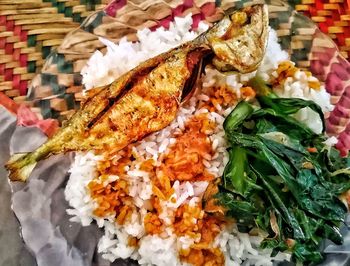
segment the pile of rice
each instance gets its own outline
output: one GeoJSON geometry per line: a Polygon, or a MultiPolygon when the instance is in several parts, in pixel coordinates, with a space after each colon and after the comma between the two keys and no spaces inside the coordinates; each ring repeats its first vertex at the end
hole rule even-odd
{"type": "MultiPolygon", "coordinates": [[[[178,237],[169,229],[163,236],[146,234],[143,220],[147,212],[142,204],[152,196],[152,185],[147,172],[139,170],[139,165],[146,160],[151,159],[158,163],[161,155],[166,153],[169,146],[177,140],[171,136],[174,132],[182,131],[189,118],[202,113],[207,113],[208,119],[216,123],[216,129],[208,135],[215,154],[204,162],[207,171],[216,177],[220,177],[228,160],[227,146],[222,125],[225,118],[234,108],[234,103],[227,108],[223,108],[219,105],[215,106],[216,110],[212,112],[197,107],[209,99],[205,92],[214,86],[226,85],[240,98],[241,89],[247,81],[257,73],[266,80],[278,75],[276,71],[280,62],[288,60],[288,54],[280,49],[275,31],[270,29],[267,51],[263,61],[258,70],[253,73],[245,74],[234,74],[226,76],[215,70],[207,68],[206,74],[203,78],[203,88],[190,99],[188,103],[180,107],[177,117],[169,126],[158,132],[152,134],[134,145],[132,151],[138,155],[138,159],[127,173],[129,190],[128,191],[139,211],[132,214],[130,221],[122,225],[115,223],[115,215],[99,217],[92,213],[99,205],[91,196],[87,187],[90,181],[96,178],[96,166],[103,158],[91,152],[77,154],[70,170],[70,177],[65,190],[65,196],[71,207],[67,212],[72,216],[72,220],[86,226],[95,221],[99,227],[103,228],[104,234],[99,242],[98,250],[106,260],[114,261],[118,258],[131,258],[138,261],[139,265],[183,265],[178,256],[179,250],[191,246],[195,241],[188,237],[178,237]],[[128,245],[129,236],[139,238],[138,247],[128,245]]],[[[139,43],[132,43],[123,38],[118,45],[102,38],[101,41],[107,45],[107,54],[96,51],[82,71],[84,85],[87,90],[99,86],[108,84],[143,61],[158,54],[194,38],[209,27],[205,23],[200,23],[197,31],[191,31],[192,20],[190,15],[183,18],[175,18],[175,22],[170,24],[170,29],[160,28],[153,32],[147,29],[138,32],[139,43]]],[[[234,225],[225,228],[213,241],[212,246],[220,248],[225,257],[225,265],[272,265],[273,261],[290,260],[290,254],[281,253],[274,257],[270,257],[271,250],[262,250],[258,248],[264,236],[252,236],[246,233],[240,233],[234,225]]],[[[292,77],[288,77],[275,91],[280,97],[297,97],[312,100],[319,104],[325,113],[332,109],[329,95],[322,86],[317,90],[310,88],[308,84],[316,79],[299,70],[292,77]]],[[[180,206],[185,203],[190,203],[200,200],[208,185],[207,181],[187,182],[177,182],[173,183],[175,201],[162,202],[163,213],[160,218],[167,224],[169,215],[180,206]]],[[[315,132],[320,132],[321,125],[312,111],[306,109],[296,114],[296,118],[308,124],[315,132]]],[[[103,181],[104,187],[118,178],[112,175],[103,181]]]]}

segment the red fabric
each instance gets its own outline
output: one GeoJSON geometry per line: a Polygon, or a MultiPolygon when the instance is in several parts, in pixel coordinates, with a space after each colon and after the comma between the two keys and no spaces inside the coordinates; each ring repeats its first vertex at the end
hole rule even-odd
{"type": "Polygon", "coordinates": [[[344,89],[342,86],[342,82],[340,78],[335,74],[334,73],[330,73],[327,77],[326,81],[325,81],[327,92],[328,92],[332,95],[338,95],[343,93],[344,89]],[[341,93],[338,93],[339,92],[341,93]]]}
{"type": "Polygon", "coordinates": [[[20,66],[22,67],[26,67],[27,65],[28,58],[27,54],[20,54],[19,60],[20,62],[20,66]]]}
{"type": "Polygon", "coordinates": [[[323,10],[323,1],[321,0],[316,0],[315,5],[315,9],[319,10],[323,10]]]}
{"type": "Polygon", "coordinates": [[[200,7],[202,14],[206,17],[207,17],[211,16],[215,14],[216,8],[215,3],[212,2],[204,4],[201,8],[200,7]]]}
{"type": "Polygon", "coordinates": [[[199,22],[203,20],[202,14],[197,14],[192,16],[193,22],[192,27],[193,29],[197,29],[198,27],[199,22]]]}
{"type": "Polygon", "coordinates": [[[14,101],[7,97],[4,93],[0,92],[0,104],[4,107],[9,111],[16,115],[18,107],[18,106],[14,101]]]}
{"type": "Polygon", "coordinates": [[[51,119],[40,120],[35,113],[32,112],[29,108],[24,105],[18,105],[11,99],[1,92],[0,93],[0,104],[12,113],[17,115],[17,125],[24,126],[32,126],[37,127],[45,134],[50,137],[56,132],[58,128],[58,124],[57,120],[51,119]]]}
{"type": "Polygon", "coordinates": [[[18,61],[20,57],[20,50],[21,49],[18,48],[14,49],[12,56],[14,58],[12,59],[18,61]]]}
{"type": "Polygon", "coordinates": [[[32,112],[29,108],[24,105],[20,105],[17,110],[17,125],[24,126],[33,126],[37,127],[43,131],[46,135],[50,137],[51,136],[57,131],[58,127],[58,121],[53,119],[50,119],[40,120],[35,113],[32,112]]]}
{"type": "Polygon", "coordinates": [[[21,79],[20,75],[17,74],[13,76],[12,85],[13,89],[18,90],[19,90],[20,86],[20,83],[21,79]]]}
{"type": "Polygon", "coordinates": [[[172,16],[169,16],[163,19],[158,22],[157,26],[154,27],[150,30],[155,30],[159,27],[169,28],[171,20],[172,22],[173,20],[172,16]]]}
{"type": "Polygon", "coordinates": [[[22,29],[20,25],[15,25],[14,30],[14,34],[18,36],[21,34],[21,29],[22,29]]]}
{"type": "Polygon", "coordinates": [[[5,64],[0,64],[0,75],[4,75],[5,71],[5,64]]]}
{"type": "Polygon", "coordinates": [[[105,11],[107,15],[112,17],[116,17],[117,13],[117,11],[121,8],[126,4],[126,0],[113,0],[105,9],[105,11]]]}
{"type": "Polygon", "coordinates": [[[5,15],[1,15],[0,18],[0,25],[2,26],[6,25],[6,22],[7,20],[5,15]]]}
{"type": "Polygon", "coordinates": [[[338,144],[337,142],[336,147],[340,152],[341,156],[345,156],[344,157],[348,156],[350,147],[350,127],[348,127],[341,133],[340,134],[338,138],[338,144]]]}
{"type": "Polygon", "coordinates": [[[5,46],[5,54],[12,54],[13,52],[13,43],[7,43],[5,46]]]}
{"type": "Polygon", "coordinates": [[[23,41],[27,41],[27,31],[21,31],[20,34],[20,40],[23,41]]]}

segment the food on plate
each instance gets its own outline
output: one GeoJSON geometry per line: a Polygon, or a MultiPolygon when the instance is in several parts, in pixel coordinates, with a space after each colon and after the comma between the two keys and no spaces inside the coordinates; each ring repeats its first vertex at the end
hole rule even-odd
{"type": "MultiPolygon", "coordinates": [[[[348,159],[340,157],[334,146],[338,140],[326,136],[324,130],[324,115],[332,109],[330,98],[324,87],[311,73],[297,68],[278,44],[275,31],[262,27],[265,15],[255,17],[263,8],[258,6],[234,13],[208,31],[200,24],[197,31],[191,31],[191,16],[175,19],[168,30],[160,29],[154,31],[144,30],[138,32],[139,43],[132,43],[122,40],[117,44],[104,40],[108,51],[104,56],[98,51],[92,56],[83,72],[83,82],[87,89],[106,85],[104,80],[114,80],[121,74],[117,83],[129,75],[135,75],[137,81],[129,88],[108,86],[102,89],[87,90],[85,94],[90,95],[82,110],[114,88],[130,89],[120,95],[120,102],[129,92],[136,91],[138,82],[144,78],[138,73],[148,64],[155,64],[153,69],[145,72],[145,80],[153,79],[156,72],[176,62],[186,73],[185,77],[171,68],[171,73],[183,81],[175,104],[173,112],[159,128],[122,145],[118,142],[99,148],[88,145],[87,151],[77,151],[70,169],[70,175],[65,190],[65,198],[70,206],[67,210],[72,220],[85,226],[95,223],[103,230],[97,249],[105,260],[132,259],[141,265],[271,265],[285,260],[308,264],[319,262],[325,257],[319,247],[321,240],[328,239],[339,245],[343,240],[339,230],[350,204],[348,159]],[[253,46],[250,35],[257,41],[257,54],[234,54],[234,39],[246,45],[245,50],[253,46]],[[248,24],[244,28],[249,35],[235,35],[240,23],[247,20],[248,24]],[[200,79],[197,74],[202,58],[206,66],[200,79]],[[224,26],[228,34],[220,34],[218,25],[224,26]],[[152,56],[156,57],[127,72],[141,62],[152,56]],[[222,51],[231,50],[233,57],[223,56],[222,51]],[[262,33],[261,39],[254,35],[254,30],[262,33]],[[233,59],[238,55],[247,65],[233,59]],[[184,42],[180,48],[164,52],[184,42]],[[266,51],[264,44],[268,34],[266,51]],[[185,80],[192,84],[187,88],[185,80]],[[189,41],[199,35],[193,42],[189,41]]],[[[104,133],[113,130],[107,123],[96,123],[96,126],[106,127],[104,133]]],[[[168,76],[166,85],[175,78],[168,76]]],[[[111,106],[107,105],[106,120],[111,106]]],[[[128,118],[129,125],[135,123],[128,118]]],[[[79,138],[78,145],[85,140],[79,138]]]]}
{"type": "MultiPolygon", "coordinates": [[[[349,172],[346,163],[332,146],[337,142],[324,135],[324,113],[331,111],[330,96],[321,83],[308,72],[297,69],[277,43],[276,33],[270,29],[267,51],[261,64],[257,70],[247,74],[237,73],[222,74],[214,69],[229,70],[213,60],[215,67],[208,65],[205,69],[200,85],[179,108],[175,119],[162,130],[155,132],[109,156],[103,156],[90,152],[77,154],[70,170],[70,177],[65,190],[65,196],[71,207],[68,211],[73,220],[85,225],[95,222],[105,231],[98,244],[98,250],[106,260],[113,261],[119,258],[136,260],[140,265],[270,265],[285,260],[308,264],[320,261],[324,257],[318,246],[321,240],[327,238],[339,244],[343,240],[338,231],[345,216],[348,197],[349,172]],[[274,165],[264,157],[263,151],[272,156],[274,165]],[[286,168],[283,176],[279,178],[281,165],[286,168]],[[295,168],[300,162],[300,181],[295,168]],[[324,210],[319,208],[321,202],[326,205],[324,210]]],[[[94,55],[83,73],[89,88],[98,79],[109,78],[110,69],[116,66],[108,60],[130,62],[142,55],[153,52],[153,46],[146,44],[158,42],[160,47],[173,41],[169,36],[180,36],[185,40],[190,32],[190,24],[186,17],[171,26],[169,31],[139,32],[140,43],[135,45],[125,42],[118,44],[107,43],[110,48],[105,56],[94,55]],[[101,78],[94,74],[95,65],[107,66],[101,78]],[[121,53],[124,49],[132,52],[126,57],[121,53]]]]}
{"type": "Polygon", "coordinates": [[[160,130],[169,124],[175,117],[180,104],[190,94],[195,82],[201,73],[201,64],[206,57],[214,57],[213,62],[219,69],[228,71],[237,70],[243,73],[251,72],[257,68],[264,55],[268,33],[268,22],[267,7],[263,5],[251,6],[228,15],[206,32],[200,35],[195,39],[169,51],[146,61],[120,77],[110,85],[90,91],[88,99],[83,103],[81,108],[66,124],[57,134],[32,153],[14,155],[6,165],[11,180],[26,181],[37,162],[52,155],[64,152],[89,150],[115,152],[153,132],[160,130]]]}

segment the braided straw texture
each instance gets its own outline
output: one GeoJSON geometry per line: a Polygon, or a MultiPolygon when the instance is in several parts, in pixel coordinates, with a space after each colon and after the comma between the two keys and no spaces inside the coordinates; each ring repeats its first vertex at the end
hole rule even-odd
{"type": "Polygon", "coordinates": [[[20,101],[24,99],[30,81],[36,74],[40,72],[46,58],[52,50],[60,46],[66,34],[79,26],[84,19],[96,10],[101,10],[107,5],[107,0],[36,0],[0,0],[0,90],[10,97],[20,101]]]}
{"type": "Polygon", "coordinates": [[[317,23],[322,32],[328,34],[337,44],[341,54],[346,58],[350,58],[350,1],[348,0],[301,0],[300,3],[296,4],[295,9],[300,12],[309,17],[316,23],[317,23]]]}

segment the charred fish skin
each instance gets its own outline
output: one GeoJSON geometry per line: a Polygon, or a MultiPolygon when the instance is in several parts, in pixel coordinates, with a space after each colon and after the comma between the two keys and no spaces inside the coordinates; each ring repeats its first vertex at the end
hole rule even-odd
{"type": "MultiPolygon", "coordinates": [[[[160,130],[170,123],[175,117],[181,101],[182,93],[185,83],[191,77],[191,72],[188,66],[187,61],[189,55],[195,51],[187,51],[177,53],[166,60],[144,77],[139,79],[130,91],[127,93],[105,113],[97,123],[92,126],[86,139],[83,144],[91,148],[108,150],[112,153],[123,148],[132,142],[136,141],[153,132],[160,130]],[[91,147],[92,142],[95,147],[91,147]],[[176,72],[172,71],[176,68],[176,72]]],[[[198,51],[197,56],[199,60],[203,51],[198,51]]]]}
{"type": "Polygon", "coordinates": [[[100,152],[107,150],[111,153],[116,152],[131,143],[141,139],[146,135],[166,127],[175,117],[181,101],[183,90],[196,73],[194,65],[199,65],[203,57],[210,53],[214,55],[213,65],[222,71],[238,71],[244,73],[251,72],[259,66],[265,51],[267,42],[268,22],[267,7],[262,5],[256,5],[229,14],[207,31],[195,39],[180,46],[146,61],[120,77],[110,85],[95,90],[66,124],[50,139],[35,151],[24,155],[13,155],[5,167],[9,170],[9,178],[13,181],[26,181],[38,161],[48,158],[52,155],[72,151],[80,151],[93,150],[100,152]]]}
{"type": "Polygon", "coordinates": [[[199,65],[203,53],[207,53],[207,49],[185,48],[163,60],[155,60],[157,65],[146,75],[140,74],[136,80],[128,80],[131,88],[120,91],[119,96],[113,92],[118,89],[120,81],[101,91],[85,102],[82,107],[60,131],[35,151],[19,157],[13,156],[6,165],[12,181],[26,181],[37,162],[52,155],[72,151],[94,150],[98,152],[108,151],[110,153],[116,152],[131,143],[140,139],[150,133],[160,130],[170,123],[174,118],[181,102],[182,93],[185,83],[192,75],[192,67],[187,63],[188,56],[195,54],[199,65]]]}
{"type": "Polygon", "coordinates": [[[215,55],[213,60],[213,64],[218,70],[223,72],[232,71],[237,71],[241,73],[248,73],[257,69],[261,62],[266,50],[268,34],[268,10],[266,5],[257,5],[244,8],[226,16],[211,29],[205,36],[206,41],[213,51],[215,55]]]}

